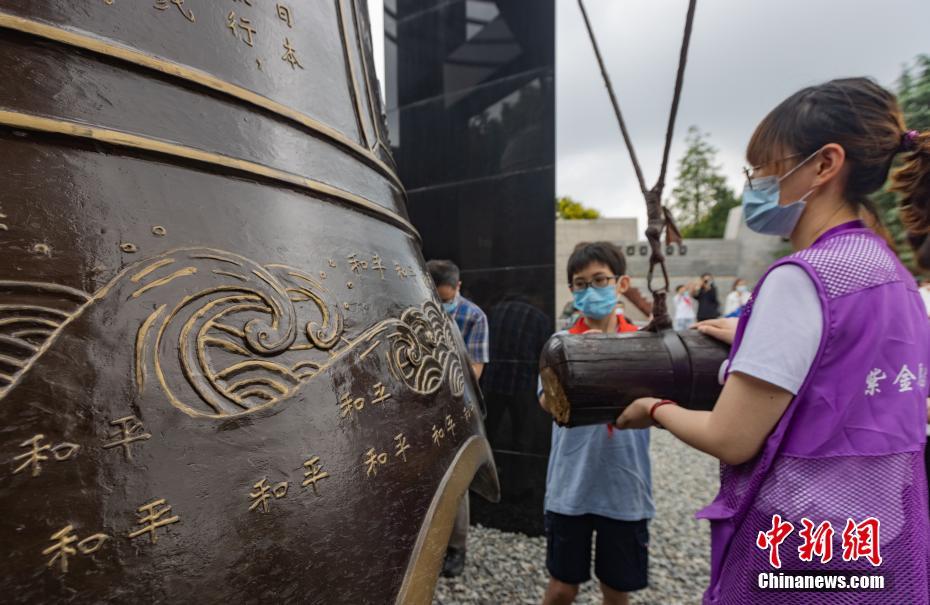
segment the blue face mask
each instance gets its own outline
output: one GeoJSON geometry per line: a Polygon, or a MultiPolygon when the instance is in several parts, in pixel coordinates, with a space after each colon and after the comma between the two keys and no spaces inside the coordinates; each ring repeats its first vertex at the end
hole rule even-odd
{"type": "Polygon", "coordinates": [[[442,303],[442,307],[444,311],[450,314],[454,312],[458,305],[458,298],[457,296],[450,301],[442,303]]]}
{"type": "Polygon", "coordinates": [[[798,222],[805,208],[807,199],[813,190],[813,188],[798,200],[785,206],[779,204],[780,194],[780,183],[817,154],[819,150],[809,156],[781,177],[769,176],[752,179],[752,188],[747,180],[742,195],[742,204],[744,219],[748,227],[757,233],[785,237],[790,236],[798,222]]]}
{"type": "Polygon", "coordinates": [[[580,292],[573,292],[574,304],[577,309],[581,311],[584,316],[594,319],[602,319],[610,314],[614,309],[618,302],[618,298],[616,290],[614,286],[609,285],[602,287],[597,287],[591,286],[580,292]]]}

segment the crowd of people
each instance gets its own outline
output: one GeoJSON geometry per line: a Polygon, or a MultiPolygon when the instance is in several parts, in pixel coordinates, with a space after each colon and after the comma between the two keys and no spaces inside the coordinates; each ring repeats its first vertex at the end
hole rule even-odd
{"type": "MultiPolygon", "coordinates": [[[[648,585],[649,521],[655,515],[649,454],[649,430],[658,427],[722,462],[719,497],[697,514],[711,525],[711,578],[703,597],[706,604],[781,604],[786,597],[761,585],[758,575],[787,569],[799,575],[881,575],[889,579],[880,591],[817,591],[816,603],[928,603],[930,556],[926,437],[930,433],[927,376],[930,364],[930,280],[918,285],[890,247],[868,196],[884,185],[895,162],[900,166],[891,176],[893,189],[900,193],[902,222],[913,233],[930,233],[930,134],[906,129],[896,97],[869,79],[852,77],[802,89],[778,105],[758,126],[747,147],[748,168],[742,198],[744,221],[756,232],[789,239],[795,252],[773,264],[752,291],[744,279],[736,279],[722,303],[712,274],[676,288],[673,307],[676,330],[694,329],[732,346],[721,373],[722,391],[712,411],[694,411],[667,399],[643,397],[627,404],[614,424],[566,428],[552,424],[544,510],[549,582],[543,603],[550,605],[572,603],[582,582],[590,580],[592,564],[606,604],[628,604],[630,593],[648,585]]],[[[624,254],[610,242],[577,245],[564,271],[572,297],[572,313],[565,329],[570,334],[623,333],[638,330],[624,315],[621,299],[631,286],[624,254]]],[[[460,295],[458,271],[450,263],[429,263],[445,307],[459,325],[477,368],[487,359],[487,323],[480,311],[460,295]]],[[[456,573],[456,552],[464,553],[463,543],[453,537],[445,573],[456,573]]],[[[542,385],[535,391],[545,410],[542,385]]]]}
{"type": "Polygon", "coordinates": [[[749,300],[751,293],[746,281],[738,277],[734,279],[731,290],[725,298],[722,311],[718,296],[718,292],[713,275],[706,273],[697,280],[676,287],[673,299],[673,322],[676,330],[684,330],[689,328],[698,321],[703,321],[720,317],[738,318],[749,300]]]}

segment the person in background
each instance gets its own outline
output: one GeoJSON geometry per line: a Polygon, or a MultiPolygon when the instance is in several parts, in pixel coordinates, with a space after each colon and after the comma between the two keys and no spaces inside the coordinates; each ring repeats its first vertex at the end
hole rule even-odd
{"type": "Polygon", "coordinates": [[[540,354],[552,331],[552,319],[529,300],[517,293],[507,293],[502,301],[492,306],[488,313],[489,328],[494,337],[490,345],[490,361],[482,374],[481,385],[487,408],[486,431],[493,448],[522,452],[533,443],[542,452],[545,447],[544,435],[533,435],[533,429],[540,427],[539,418],[530,418],[530,414],[536,414],[536,391],[540,354]],[[500,429],[505,423],[504,415],[509,416],[509,436],[500,429]]]}
{"type": "Polygon", "coordinates": [[[698,321],[702,321],[719,317],[720,313],[720,309],[718,295],[716,287],[714,283],[713,277],[710,273],[706,273],[701,276],[701,280],[696,288],[692,290],[692,297],[697,301],[698,307],[696,316],[698,321]]]}
{"type": "Polygon", "coordinates": [[[743,278],[736,278],[734,282],[732,290],[726,297],[723,315],[726,317],[738,317],[742,310],[749,300],[751,294],[748,286],[743,278]]]}
{"type": "MultiPolygon", "coordinates": [[[[629,603],[628,592],[646,588],[648,581],[648,522],[654,515],[649,454],[649,430],[614,431],[612,425],[561,427],[553,423],[545,493],[545,530],[547,541],[546,565],[551,577],[544,598],[543,605],[566,605],[573,602],[582,583],[591,578],[592,533],[597,540],[594,567],[606,605],[625,605],[629,603]]],[[[624,254],[615,246],[606,241],[578,245],[568,259],[567,278],[576,306],[583,314],[567,332],[574,334],[635,332],[637,328],[626,320],[620,309],[619,298],[630,286],[624,254]]],[[[540,382],[537,393],[545,410],[545,401],[540,382]]]]}
{"type": "MultiPolygon", "coordinates": [[[[451,316],[461,333],[475,377],[480,378],[484,366],[489,360],[488,322],[485,313],[475,304],[460,294],[461,285],[459,268],[450,260],[430,260],[427,264],[427,268],[436,288],[442,303],[443,310],[451,316]]],[[[470,518],[469,509],[469,496],[467,490],[460,502],[446,554],[442,572],[444,577],[454,577],[463,574],[466,558],[466,544],[470,518]]]]}
{"type": "Polygon", "coordinates": [[[764,275],[751,305],[738,320],[723,319],[697,324],[698,330],[732,345],[723,389],[712,411],[688,410],[667,400],[638,398],[623,411],[618,426],[639,429],[657,423],[684,442],[722,460],[718,498],[697,515],[711,522],[711,574],[704,604],[743,603],[779,605],[799,599],[824,605],[904,603],[926,605],[930,602],[927,567],[930,556],[930,513],[924,464],[930,355],[930,323],[913,278],[884,239],[859,219],[863,209],[878,217],[869,197],[884,186],[893,163],[901,155],[900,166],[891,176],[891,190],[900,193],[899,215],[911,232],[930,231],[930,133],[907,129],[896,96],[868,78],[846,78],[802,89],[775,107],[756,128],[747,148],[747,177],[742,196],[743,216],[749,228],[759,233],[789,238],[795,253],[776,262],[764,275]],[[763,588],[764,578],[777,575],[780,567],[790,574],[877,574],[896,579],[875,592],[822,591],[807,599],[763,588]]]}
{"type": "Polygon", "coordinates": [[[674,303],[674,330],[680,331],[688,329],[696,320],[695,303],[691,297],[689,289],[684,285],[678,285],[675,290],[674,303]]]}
{"type": "Polygon", "coordinates": [[[461,295],[460,269],[450,260],[429,260],[427,264],[427,268],[435,284],[444,309],[453,319],[461,332],[476,379],[480,377],[484,366],[489,360],[488,322],[485,313],[474,303],[461,295]]]}
{"type": "Polygon", "coordinates": [[[930,279],[923,278],[920,285],[919,290],[920,295],[928,314],[928,317],[930,317],[930,279]]]}

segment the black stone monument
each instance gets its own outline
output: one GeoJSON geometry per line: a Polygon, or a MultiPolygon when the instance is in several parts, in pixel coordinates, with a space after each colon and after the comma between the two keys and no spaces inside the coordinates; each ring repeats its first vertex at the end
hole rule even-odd
{"type": "Polygon", "coordinates": [[[535,402],[539,352],[554,326],[555,145],[555,29],[553,0],[385,0],[386,107],[389,136],[401,179],[407,189],[410,219],[422,235],[425,258],[452,259],[462,269],[463,295],[478,304],[489,316],[491,357],[481,381],[488,409],[487,426],[502,485],[502,503],[494,506],[473,498],[471,522],[535,534],[542,533],[542,510],[551,421],[535,402]]]}

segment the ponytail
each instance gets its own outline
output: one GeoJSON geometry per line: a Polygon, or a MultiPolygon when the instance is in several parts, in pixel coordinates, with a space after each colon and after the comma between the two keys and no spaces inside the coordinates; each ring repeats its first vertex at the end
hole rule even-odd
{"type": "Polygon", "coordinates": [[[899,209],[902,221],[908,232],[914,234],[923,234],[930,233],[930,131],[910,131],[902,136],[902,150],[906,152],[901,167],[893,172],[890,190],[900,194],[900,204],[899,209]]]}

